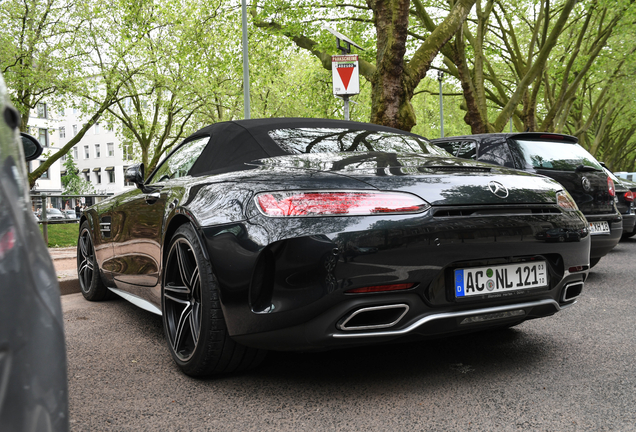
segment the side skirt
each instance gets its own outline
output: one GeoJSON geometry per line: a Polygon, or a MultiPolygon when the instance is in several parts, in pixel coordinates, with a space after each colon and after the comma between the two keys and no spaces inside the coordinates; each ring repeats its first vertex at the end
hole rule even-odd
{"type": "Polygon", "coordinates": [[[131,303],[145,310],[158,315],[162,316],[162,311],[153,304],[148,301],[136,296],[118,289],[112,288],[107,288],[112,292],[120,296],[131,303]]]}

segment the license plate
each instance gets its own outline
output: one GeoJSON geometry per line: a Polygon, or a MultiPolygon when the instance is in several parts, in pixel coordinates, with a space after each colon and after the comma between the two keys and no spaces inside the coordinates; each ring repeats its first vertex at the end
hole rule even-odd
{"type": "Polygon", "coordinates": [[[589,222],[589,230],[591,234],[608,234],[610,233],[610,229],[609,225],[607,221],[602,221],[600,222],[589,222]]]}
{"type": "Polygon", "coordinates": [[[525,263],[500,265],[483,267],[477,267],[462,269],[456,269],[454,273],[455,279],[455,292],[456,298],[463,298],[482,295],[503,293],[530,288],[548,287],[548,277],[547,264],[543,261],[525,263]]]}

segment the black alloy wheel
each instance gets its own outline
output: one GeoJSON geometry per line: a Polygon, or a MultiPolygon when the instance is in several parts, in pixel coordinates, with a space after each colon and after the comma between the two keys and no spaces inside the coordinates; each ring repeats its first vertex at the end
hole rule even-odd
{"type": "Polygon", "coordinates": [[[201,329],[201,281],[198,267],[192,246],[186,238],[182,237],[173,242],[167,259],[166,274],[163,290],[164,310],[167,337],[173,351],[180,361],[187,362],[196,350],[201,329]]]}
{"type": "Polygon", "coordinates": [[[94,301],[105,300],[114,296],[102,282],[95,256],[92,238],[88,221],[85,221],[80,228],[77,247],[77,263],[78,277],[82,294],[87,300],[94,301]]]}
{"type": "Polygon", "coordinates": [[[191,376],[205,376],[220,373],[238,372],[257,366],[264,357],[266,351],[245,347],[233,341],[228,334],[219,298],[218,283],[213,273],[211,263],[206,259],[194,228],[189,224],[184,224],[178,228],[170,242],[164,268],[162,286],[162,318],[169,349],[174,360],[184,373],[191,376]]]}

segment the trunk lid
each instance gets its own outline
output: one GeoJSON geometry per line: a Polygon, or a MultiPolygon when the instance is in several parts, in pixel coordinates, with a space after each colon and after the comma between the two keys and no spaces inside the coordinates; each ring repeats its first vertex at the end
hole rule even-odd
{"type": "Polygon", "coordinates": [[[299,170],[328,173],[353,179],[379,190],[408,192],[417,195],[433,206],[536,204],[556,204],[556,190],[564,189],[552,179],[517,170],[451,157],[428,156],[415,154],[402,154],[378,152],[366,153],[319,153],[283,156],[259,160],[258,164],[267,169],[293,171],[299,170]]]}

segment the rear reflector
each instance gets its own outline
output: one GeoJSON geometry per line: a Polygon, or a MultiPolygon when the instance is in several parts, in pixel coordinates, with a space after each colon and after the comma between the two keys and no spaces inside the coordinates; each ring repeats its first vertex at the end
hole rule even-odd
{"type": "Polygon", "coordinates": [[[584,271],[588,269],[588,266],[573,266],[568,269],[570,273],[572,273],[584,271]]]}
{"type": "Polygon", "coordinates": [[[630,202],[634,201],[635,195],[632,191],[627,191],[629,192],[625,193],[624,198],[625,200],[630,202]]]}
{"type": "Polygon", "coordinates": [[[327,216],[351,216],[389,214],[405,214],[422,212],[430,208],[429,204],[417,196],[408,193],[388,192],[345,192],[323,191],[285,191],[281,192],[266,192],[257,194],[255,198],[258,207],[264,215],[274,217],[304,217],[327,216]]]}
{"type": "Polygon", "coordinates": [[[390,285],[370,286],[357,288],[345,291],[345,293],[356,293],[354,294],[363,293],[367,293],[382,292],[402,290],[410,289],[416,285],[415,283],[407,283],[403,284],[394,284],[390,285]]]}

